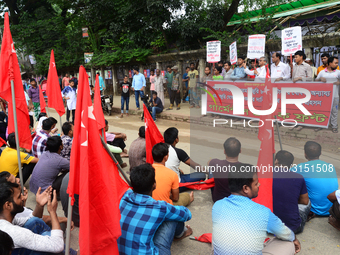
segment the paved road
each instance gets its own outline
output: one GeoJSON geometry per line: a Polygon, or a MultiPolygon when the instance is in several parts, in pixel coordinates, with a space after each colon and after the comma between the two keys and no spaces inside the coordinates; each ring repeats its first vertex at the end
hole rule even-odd
{"type": "MultiPolygon", "coordinates": [[[[241,141],[242,147],[242,152],[240,155],[240,161],[252,164],[256,164],[260,144],[257,138],[250,134],[238,130],[214,129],[211,127],[200,127],[199,131],[196,126],[192,126],[188,123],[165,120],[161,119],[157,121],[157,125],[162,133],[170,126],[177,127],[180,131],[179,136],[180,140],[178,147],[190,153],[192,159],[203,165],[211,158],[223,158],[223,143],[228,137],[233,136],[237,137],[241,141]]],[[[302,247],[300,254],[308,255],[331,254],[340,254],[340,232],[336,230],[327,223],[327,218],[315,218],[311,222],[307,223],[304,232],[298,235],[298,239],[301,241],[302,247]]],[[[194,217],[187,223],[193,228],[194,236],[212,232],[211,211],[213,203],[211,199],[210,191],[194,191],[195,196],[195,200],[189,207],[194,217]]],[[[144,123],[136,116],[125,117],[121,119],[116,116],[107,117],[110,127],[110,131],[126,133],[128,138],[126,142],[128,148],[132,141],[137,138],[138,128],[144,123]]],[[[174,242],[172,248],[172,254],[211,254],[211,245],[204,243],[200,243],[187,238],[179,242],[174,242]]],[[[290,141],[289,144],[283,144],[283,149],[287,150],[293,153],[295,157],[294,163],[299,163],[304,162],[303,144],[298,141],[290,141]]],[[[320,158],[335,165],[339,172],[339,155],[330,152],[324,151],[320,158]]],[[[71,247],[78,249],[78,233],[79,229],[75,229],[72,233],[71,247]]],[[[33,207],[35,199],[31,192],[29,196],[28,206],[33,207]]],[[[184,172],[189,173],[189,167],[182,165],[181,168],[184,172]]],[[[58,215],[62,216],[61,204],[58,209],[58,215]]],[[[123,160],[128,163],[128,158],[123,160]]],[[[277,144],[276,150],[280,150],[277,144]]],[[[55,115],[51,110],[51,115],[55,115]]],[[[129,167],[124,169],[127,171],[129,167]]]]}

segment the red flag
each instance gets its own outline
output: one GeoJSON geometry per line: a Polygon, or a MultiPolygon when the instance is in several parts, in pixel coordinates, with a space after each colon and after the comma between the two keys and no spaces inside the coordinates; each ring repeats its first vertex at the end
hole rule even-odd
{"type": "Polygon", "coordinates": [[[65,115],[65,110],[60,88],[59,79],[57,73],[53,48],[51,51],[49,70],[47,80],[46,94],[48,99],[48,107],[53,108],[57,111],[57,112],[61,117],[64,113],[65,115]]]}
{"type": "Polygon", "coordinates": [[[72,199],[75,194],[79,194],[79,208],[80,220],[79,243],[80,249],[83,255],[105,255],[118,254],[117,238],[121,235],[119,202],[122,196],[128,188],[127,183],[123,181],[119,174],[117,167],[103,146],[99,135],[97,122],[94,115],[92,103],[90,98],[88,78],[85,68],[81,66],[79,72],[78,96],[77,101],[73,143],[70,162],[70,178],[67,192],[72,199]]]}
{"type": "Polygon", "coordinates": [[[202,242],[208,243],[212,243],[212,233],[205,233],[198,237],[194,237],[195,239],[196,240],[202,242]]]}
{"type": "Polygon", "coordinates": [[[1,49],[0,64],[0,97],[1,97],[8,102],[8,133],[15,132],[15,127],[13,110],[12,93],[15,93],[15,98],[19,140],[20,147],[30,150],[32,145],[31,133],[29,128],[30,124],[30,119],[29,117],[27,104],[22,83],[20,70],[16,53],[10,30],[9,23],[8,13],[6,11],[5,15],[3,37],[1,49]],[[12,79],[14,83],[14,91],[11,91],[11,83],[12,79]]]}
{"type": "Polygon", "coordinates": [[[42,94],[42,90],[39,86],[39,90],[40,106],[40,111],[46,113],[46,105],[43,93],[42,94]]]}
{"type": "Polygon", "coordinates": [[[95,83],[94,103],[94,114],[96,118],[98,125],[98,129],[100,130],[104,128],[105,128],[105,120],[104,115],[101,104],[100,90],[99,81],[99,77],[97,73],[95,83]]]}
{"type": "MultiPolygon", "coordinates": [[[[273,126],[271,121],[266,121],[266,119],[273,119],[273,114],[264,116],[260,116],[260,122],[263,121],[263,126],[259,127],[258,139],[261,141],[261,145],[257,164],[259,171],[258,175],[260,186],[258,196],[254,200],[254,201],[267,207],[273,211],[273,197],[272,193],[273,177],[273,171],[269,168],[274,167],[273,163],[273,156],[275,152],[275,148],[274,131],[273,126]],[[267,171],[263,171],[265,166],[266,170],[267,171]]],[[[265,110],[270,108],[272,103],[272,87],[270,79],[267,75],[265,84],[267,89],[265,94],[263,94],[263,109],[265,110]]]]}
{"type": "Polygon", "coordinates": [[[200,190],[206,190],[211,188],[215,186],[214,178],[211,178],[205,181],[193,182],[183,183],[179,183],[180,188],[181,187],[185,187],[189,189],[200,190]]]}
{"type": "Polygon", "coordinates": [[[158,128],[150,114],[145,104],[143,103],[144,118],[145,124],[145,131],[146,151],[146,162],[152,164],[153,164],[152,149],[155,144],[162,142],[164,142],[164,138],[163,137],[158,129],[158,128]]]}
{"type": "Polygon", "coordinates": [[[6,141],[4,140],[0,137],[0,147],[2,147],[5,143],[6,145],[6,141]]]}

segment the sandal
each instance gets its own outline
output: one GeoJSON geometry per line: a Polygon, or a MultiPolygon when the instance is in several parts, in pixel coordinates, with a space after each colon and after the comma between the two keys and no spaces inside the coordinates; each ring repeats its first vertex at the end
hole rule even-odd
{"type": "Polygon", "coordinates": [[[192,236],[193,231],[191,227],[188,225],[186,227],[187,229],[180,238],[176,238],[175,236],[174,241],[179,241],[185,238],[186,237],[190,236],[191,234],[192,236]]]}
{"type": "Polygon", "coordinates": [[[307,219],[307,223],[308,222],[312,219],[316,217],[316,214],[312,212],[309,212],[307,219]]]}
{"type": "Polygon", "coordinates": [[[338,133],[338,128],[332,128],[332,132],[334,133],[338,133]]]}
{"type": "Polygon", "coordinates": [[[323,129],[321,128],[317,128],[313,130],[316,132],[317,132],[323,129]]]}

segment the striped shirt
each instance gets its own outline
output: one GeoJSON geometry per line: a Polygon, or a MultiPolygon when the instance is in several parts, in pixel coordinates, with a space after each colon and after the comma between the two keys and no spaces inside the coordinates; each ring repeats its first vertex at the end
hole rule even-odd
{"type": "Polygon", "coordinates": [[[40,157],[44,152],[46,149],[46,145],[47,139],[51,136],[44,130],[40,130],[36,135],[33,140],[32,145],[32,153],[35,157],[40,158],[40,157]]]}

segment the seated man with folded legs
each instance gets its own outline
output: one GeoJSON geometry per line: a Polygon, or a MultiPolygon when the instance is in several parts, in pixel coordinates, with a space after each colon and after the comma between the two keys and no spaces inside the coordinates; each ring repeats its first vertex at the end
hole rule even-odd
{"type": "Polygon", "coordinates": [[[329,218],[328,222],[335,228],[340,231],[340,190],[336,190],[327,196],[328,200],[333,203],[332,207],[329,210],[330,215],[329,218]]]}
{"type": "Polygon", "coordinates": [[[155,254],[153,255],[171,255],[170,248],[174,238],[179,239],[191,234],[190,230],[186,228],[184,222],[191,219],[191,213],[186,207],[180,206],[174,206],[164,201],[157,201],[152,198],[152,194],[157,185],[155,178],[155,169],[149,164],[144,164],[132,169],[130,176],[132,190],[126,191],[122,198],[119,206],[121,214],[120,222],[122,235],[118,239],[118,244],[119,254],[124,255],[155,254]]]}

